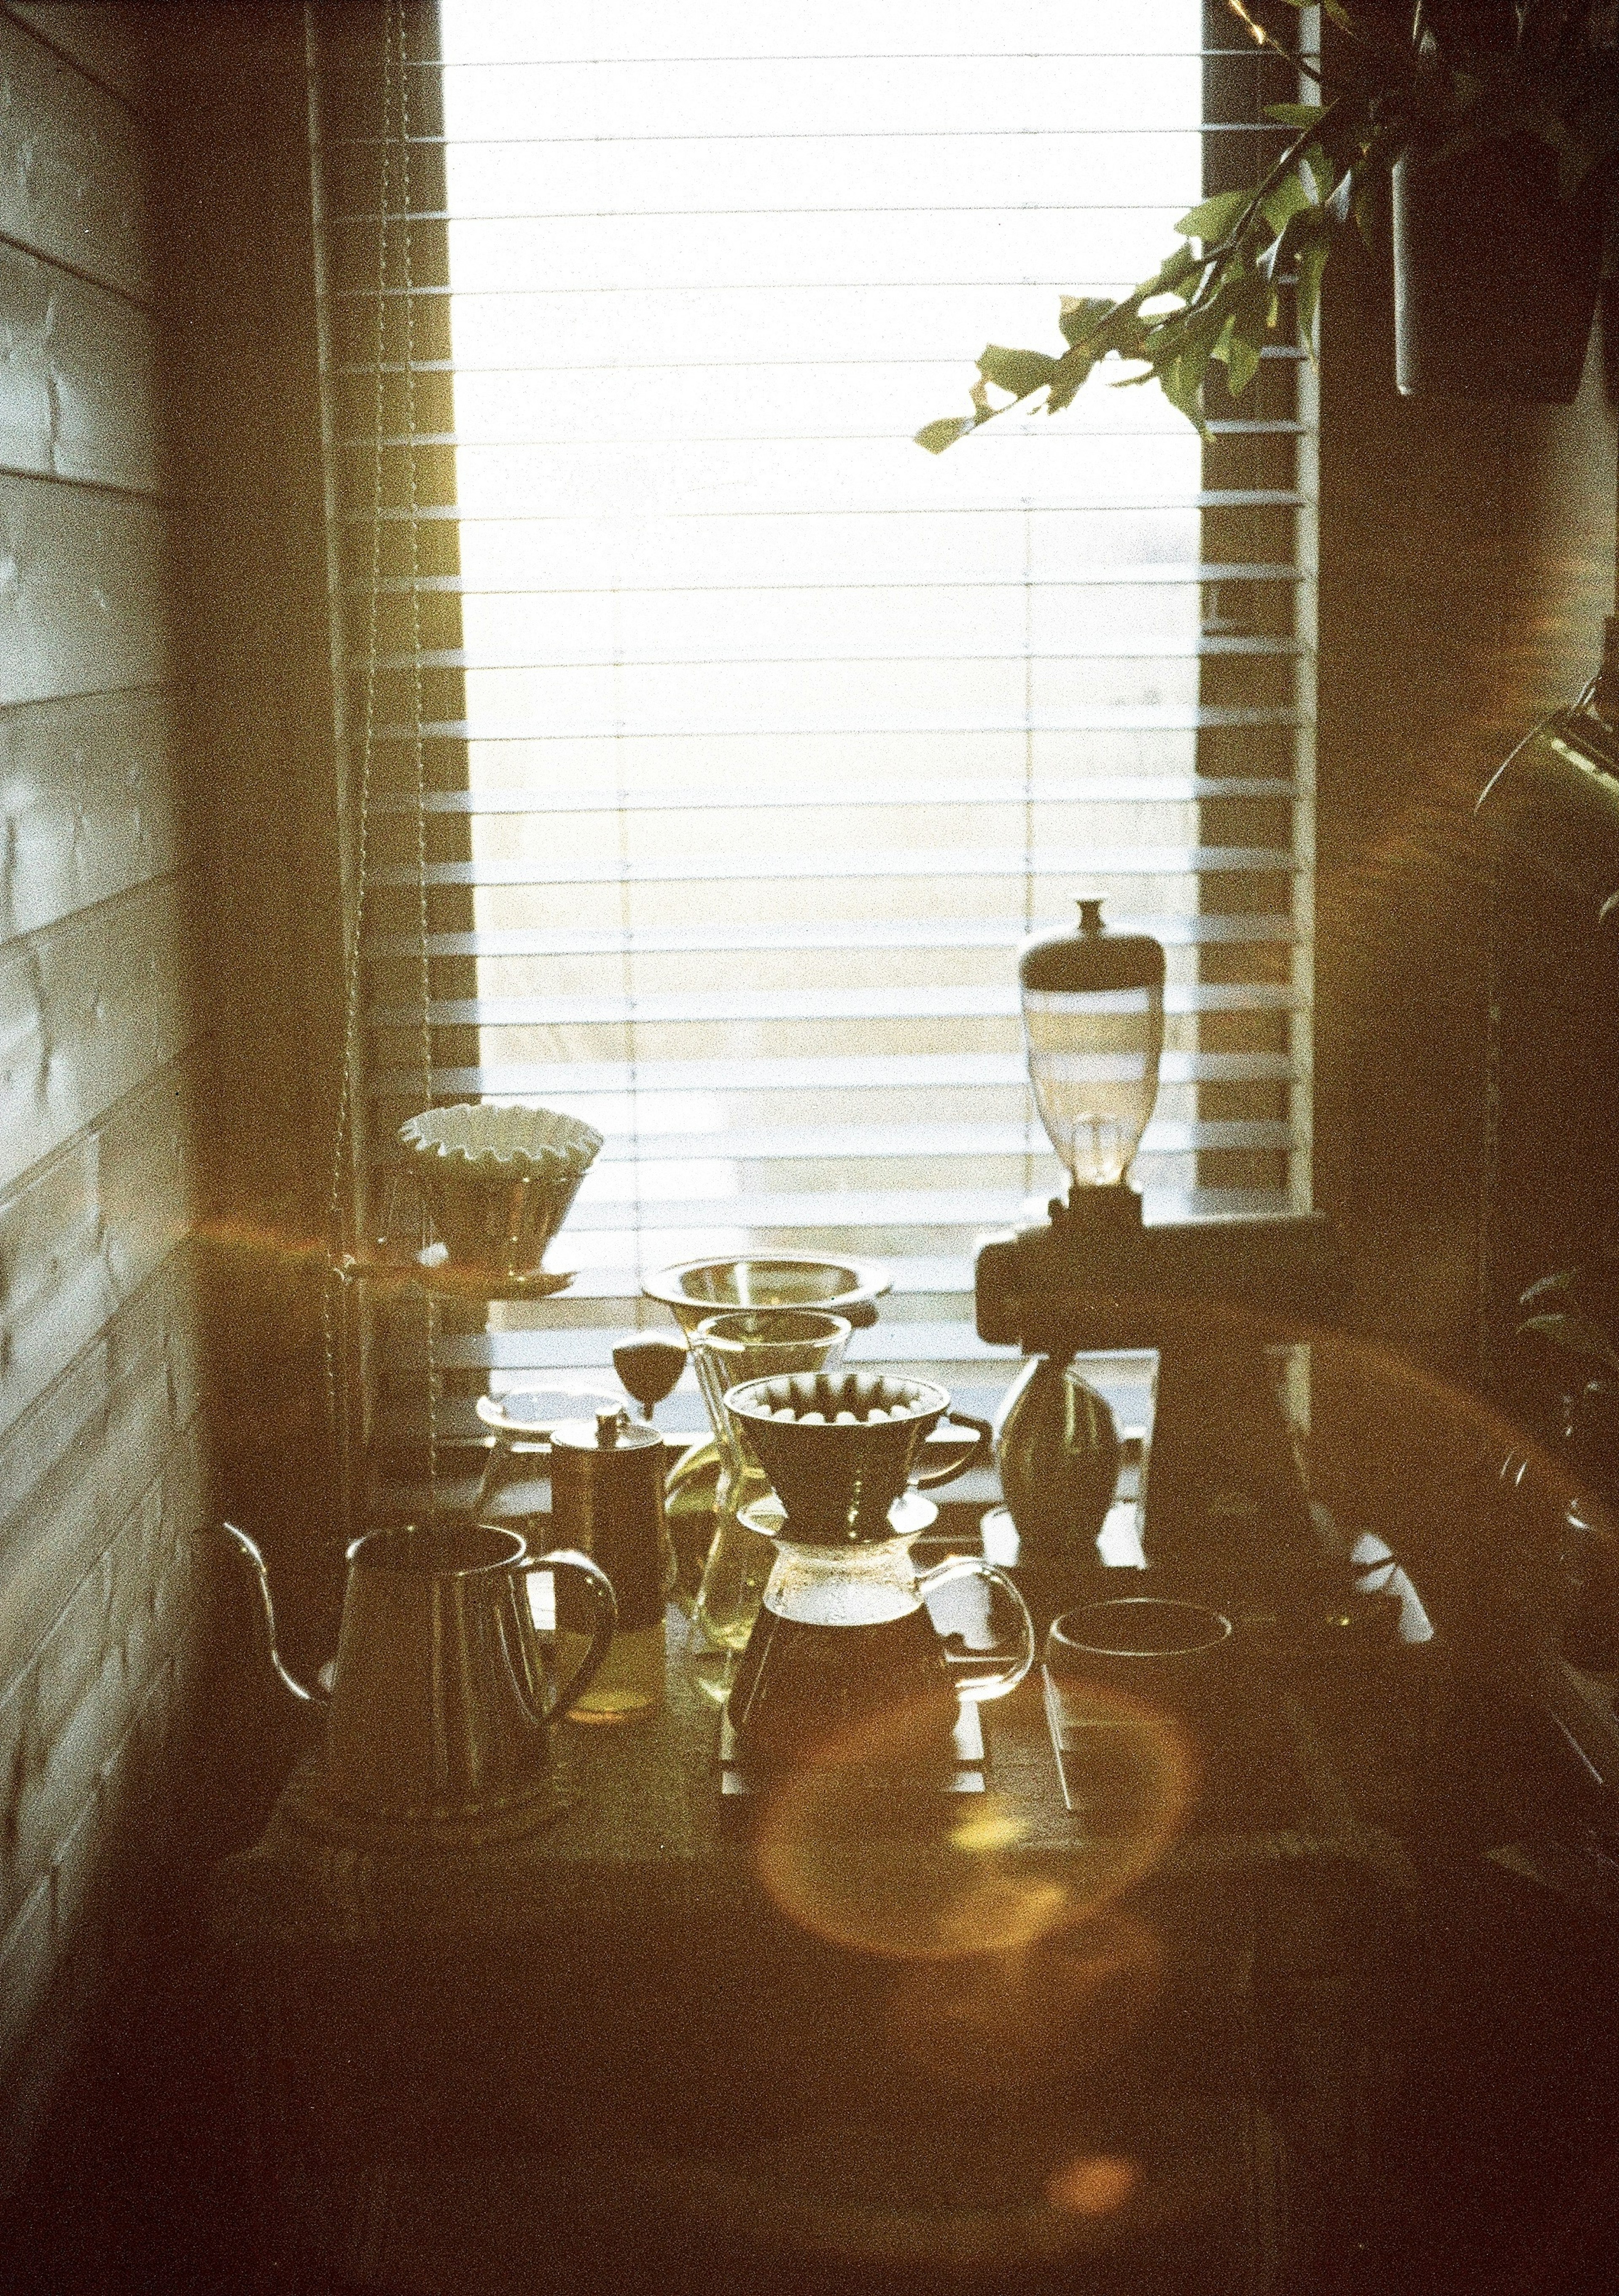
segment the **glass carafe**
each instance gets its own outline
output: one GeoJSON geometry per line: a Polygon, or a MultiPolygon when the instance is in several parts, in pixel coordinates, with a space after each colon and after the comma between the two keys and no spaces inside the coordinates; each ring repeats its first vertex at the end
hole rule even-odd
{"type": "Polygon", "coordinates": [[[743,1516],[770,1508],[775,1497],[768,1479],[743,1447],[723,1404],[726,1390],[750,1380],[788,1372],[814,1373],[840,1365],[852,1328],[847,1317],[820,1310],[772,1308],[725,1311],[703,1319],[691,1333],[689,1344],[695,1374],[715,1434],[721,1465],[715,1498],[715,1527],[696,1600],[697,1620],[711,1647],[698,1665],[698,1677],[718,1700],[726,1696],[737,1656],[748,1641],[776,1555],[772,1541],[743,1516]]]}
{"type": "Polygon", "coordinates": [[[1034,1654],[1034,1629],[1021,1595],[1003,1571],[978,1556],[957,1556],[919,1574],[909,1554],[911,1534],[844,1547],[803,1545],[779,1536],[764,1598],[729,1694],[727,1711],[744,1758],[768,1764],[800,1762],[820,1755],[904,1767],[921,1752],[945,1753],[960,1698],[979,1702],[1006,1694],[1027,1674],[1034,1654]],[[928,1595],[949,1584],[968,1578],[990,1582],[1010,1611],[1010,1648],[960,1651],[943,1641],[926,1608],[928,1595]]]}
{"type": "Polygon", "coordinates": [[[1042,1122],[1068,1175],[1078,1188],[1116,1188],[1122,1185],[1155,1105],[1163,1042],[1165,964],[1163,947],[1147,935],[1113,933],[1103,925],[1101,900],[1081,900],[1079,930],[1072,934],[1048,934],[1028,941],[1019,955],[1019,977],[1029,1075],[1042,1122]]]}
{"type": "Polygon", "coordinates": [[[728,1390],[725,1406],[746,1449],[769,1480],[786,1512],[763,1598],[729,1694],[727,1712],[744,1759],[763,1763],[796,1762],[822,1753],[904,1767],[921,1754],[945,1751],[958,1698],[980,1700],[1003,1694],[1026,1674],[1034,1654],[1033,1628],[1019,1592],[1003,1572],[980,1557],[957,1557],[919,1574],[908,1552],[915,1531],[893,1531],[889,1510],[908,1484],[936,1485],[962,1474],[988,1439],[988,1427],[968,1421],[968,1439],[939,1468],[916,1472],[925,1439],[951,1408],[948,1391],[928,1381],[849,1371],[755,1380],[728,1390]],[[952,1651],[941,1637],[925,1607],[929,1593],[966,1578],[988,1582],[1012,1617],[1011,1649],[952,1651]]]}

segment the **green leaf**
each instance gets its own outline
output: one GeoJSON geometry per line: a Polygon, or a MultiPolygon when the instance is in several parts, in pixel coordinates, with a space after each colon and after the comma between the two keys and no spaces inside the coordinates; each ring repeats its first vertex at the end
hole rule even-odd
{"type": "Polygon", "coordinates": [[[1086,346],[1087,355],[1097,360],[1111,352],[1128,359],[1146,356],[1146,342],[1152,323],[1143,318],[1140,313],[1127,307],[1117,308],[1105,324],[1094,330],[1086,346]]]}
{"type": "Polygon", "coordinates": [[[1224,289],[1207,303],[1174,316],[1159,330],[1165,355],[1179,359],[1194,353],[1205,363],[1229,322],[1237,289],[1224,289]]]}
{"type": "Polygon", "coordinates": [[[1319,307],[1322,275],[1331,250],[1331,242],[1324,233],[1311,237],[1300,248],[1296,263],[1295,300],[1300,330],[1307,342],[1312,341],[1319,307]]]}
{"type": "Polygon", "coordinates": [[[1368,180],[1357,184],[1352,201],[1353,220],[1362,241],[1368,251],[1376,252],[1376,194],[1374,186],[1368,180]]]}
{"type": "Polygon", "coordinates": [[[1263,116],[1269,120],[1297,128],[1308,127],[1317,123],[1324,115],[1327,106],[1320,104],[1299,104],[1279,103],[1263,107],[1263,116]]]}
{"type": "Polygon", "coordinates": [[[1272,232],[1281,234],[1293,217],[1314,204],[1304,184],[1298,173],[1288,173],[1269,192],[1262,203],[1261,211],[1272,232]]]}
{"type": "Polygon", "coordinates": [[[1131,299],[1140,302],[1149,300],[1161,294],[1180,293],[1188,281],[1203,268],[1203,259],[1192,253],[1188,248],[1181,247],[1165,259],[1154,277],[1136,291],[1131,299]]]}
{"type": "Polygon", "coordinates": [[[1165,366],[1156,369],[1155,377],[1170,404],[1187,417],[1205,439],[1209,436],[1202,409],[1201,387],[1207,359],[1193,356],[1172,361],[1165,366]]]}
{"type": "Polygon", "coordinates": [[[1023,399],[1051,379],[1057,365],[1056,359],[1047,354],[1031,350],[1013,349],[992,344],[987,346],[978,360],[979,371],[987,382],[1012,393],[1015,398],[1023,399]]]}
{"type": "Polygon", "coordinates": [[[1100,324],[1114,308],[1108,299],[1065,297],[1062,299],[1059,324],[1064,340],[1072,346],[1079,342],[1088,332],[1100,324]]]}
{"type": "Polygon", "coordinates": [[[1089,354],[1072,349],[1058,361],[1053,375],[1046,405],[1048,414],[1054,414],[1069,406],[1091,373],[1096,359],[1089,354]]]}
{"type": "Polygon", "coordinates": [[[1225,314],[1220,333],[1210,355],[1227,365],[1229,388],[1235,397],[1245,390],[1258,366],[1261,354],[1272,324],[1276,299],[1267,282],[1252,277],[1222,294],[1217,311],[1225,314]]]}
{"type": "Polygon", "coordinates": [[[1335,168],[1320,144],[1312,143],[1303,154],[1302,164],[1311,180],[1316,204],[1323,203],[1328,197],[1335,179],[1335,168]]]}
{"type": "Polygon", "coordinates": [[[1574,1299],[1574,1285],[1576,1270],[1562,1270],[1536,1280],[1520,1296],[1518,1305],[1524,1308],[1549,1300],[1566,1301],[1573,1305],[1574,1299]]]}
{"type": "Polygon", "coordinates": [[[943,419],[929,423],[916,434],[913,441],[933,454],[939,454],[975,428],[976,424],[974,417],[943,419]]]}
{"type": "Polygon", "coordinates": [[[1251,193],[1233,192],[1218,194],[1189,210],[1173,227],[1183,239],[1196,239],[1206,244],[1220,242],[1238,222],[1250,204],[1251,193]]]}
{"type": "Polygon", "coordinates": [[[1262,348],[1234,326],[1225,346],[1228,387],[1233,396],[1239,396],[1247,389],[1261,364],[1262,348]]]}

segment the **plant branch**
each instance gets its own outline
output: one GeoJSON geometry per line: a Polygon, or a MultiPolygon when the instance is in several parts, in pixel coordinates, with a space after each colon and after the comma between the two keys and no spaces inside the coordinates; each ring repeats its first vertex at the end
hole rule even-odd
{"type": "MultiPolygon", "coordinates": [[[[1619,53],[1585,13],[1586,30],[1554,60],[1474,46],[1470,12],[1479,0],[1448,0],[1459,28],[1418,55],[1409,33],[1343,0],[1318,0],[1322,12],[1353,45],[1330,79],[1254,18],[1252,0],[1226,0],[1227,8],[1265,53],[1281,57],[1313,84],[1311,102],[1266,105],[1265,121],[1294,132],[1253,185],[1209,195],[1180,220],[1179,243],[1149,278],[1114,301],[1093,296],[1065,297],[1060,322],[1065,349],[1057,354],[989,344],[980,357],[970,415],[932,422],[916,436],[935,454],[1043,391],[1048,414],[1068,406],[1100,362],[1114,355],[1144,369],[1121,380],[1156,382],[1171,404],[1202,429],[1204,387],[1212,362],[1224,366],[1226,391],[1240,397],[1285,326],[1280,288],[1291,272],[1295,292],[1291,316],[1307,335],[1319,306],[1323,271],[1346,231],[1368,235],[1376,191],[1405,151],[1437,160],[1527,135],[1554,150],[1565,198],[1619,149],[1619,53]],[[991,406],[990,390],[1007,393],[1007,404],[991,406]],[[1144,306],[1162,297],[1166,307],[1147,314],[1144,306]]],[[[1533,0],[1494,0],[1508,14],[1532,7],[1533,0]]],[[[1574,0],[1549,0],[1553,14],[1574,0]]]]}
{"type": "Polygon", "coordinates": [[[1253,190],[1237,223],[1216,248],[1205,251],[1202,259],[1205,265],[1219,263],[1237,249],[1270,193],[1277,187],[1293,166],[1296,165],[1311,144],[1320,139],[1321,132],[1342,106],[1343,98],[1335,98],[1323,108],[1319,119],[1300,131],[1253,190]]]}
{"type": "Polygon", "coordinates": [[[1257,45],[1285,58],[1298,70],[1319,86],[1323,86],[1322,75],[1318,68],[1301,54],[1293,52],[1271,34],[1250,14],[1243,0],[1226,0],[1227,7],[1248,30],[1257,45]]]}

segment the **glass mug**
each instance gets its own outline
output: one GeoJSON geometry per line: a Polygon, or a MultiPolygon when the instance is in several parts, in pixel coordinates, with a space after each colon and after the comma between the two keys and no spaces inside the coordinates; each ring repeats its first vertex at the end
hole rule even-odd
{"type": "Polygon", "coordinates": [[[1048,1716],[1066,1804],[1100,1833],[1117,1834],[1155,1829],[1184,1802],[1198,1763],[1223,1743],[1231,1719],[1235,1690],[1234,1630],[1230,1620],[1207,1605],[1175,1598],[1136,1595],[1095,1601],[1057,1617],[1046,1637],[1044,1672],[1048,1716]]]}

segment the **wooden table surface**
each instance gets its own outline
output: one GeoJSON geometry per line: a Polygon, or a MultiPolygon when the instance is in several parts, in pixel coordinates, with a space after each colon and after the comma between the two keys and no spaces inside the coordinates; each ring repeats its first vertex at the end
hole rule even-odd
{"type": "Polygon", "coordinates": [[[317,1841],[299,1826],[296,1778],[260,1844],[218,1871],[214,1928],[242,2007],[242,2052],[267,2209],[363,2286],[467,2292],[530,2286],[535,2244],[593,2289],[713,2285],[714,2268],[813,2287],[1061,2286],[1271,2290],[1369,2284],[1391,2188],[1375,2102],[1399,2058],[1401,1971],[1417,1950],[1409,1864],[1386,1807],[1346,1782],[1390,1718],[1361,1681],[1311,1699],[1272,1669],[1237,1752],[1211,1765],[1174,1833],[1099,1832],[1065,1808],[1036,1675],[985,1712],[988,1792],[893,1808],[818,1785],[742,1808],[720,1804],[717,1711],[690,1674],[686,1620],[670,1611],[669,1704],[645,1725],[556,1731],[566,1814],[517,1849],[459,1859],[376,1856],[317,1841]],[[1338,1739],[1347,1712],[1362,1734],[1347,1763],[1338,1739]]]}

